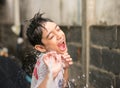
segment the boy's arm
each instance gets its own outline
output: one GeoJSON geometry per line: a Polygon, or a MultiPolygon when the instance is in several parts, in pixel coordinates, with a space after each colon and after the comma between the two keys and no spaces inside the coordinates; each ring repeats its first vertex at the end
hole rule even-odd
{"type": "Polygon", "coordinates": [[[68,82],[69,76],[68,68],[66,68],[65,67],[63,76],[64,78],[64,82],[63,86],[66,87],[68,82]]]}
{"type": "Polygon", "coordinates": [[[64,86],[63,84],[64,88],[68,86],[69,74],[69,69],[70,65],[74,64],[73,63],[72,59],[68,53],[65,53],[62,57],[62,59],[64,63],[64,75],[63,73],[64,79],[64,86]]]}

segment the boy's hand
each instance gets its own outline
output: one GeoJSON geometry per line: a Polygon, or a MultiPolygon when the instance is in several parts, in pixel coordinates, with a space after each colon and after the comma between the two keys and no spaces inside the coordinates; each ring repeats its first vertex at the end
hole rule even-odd
{"type": "Polygon", "coordinates": [[[73,64],[73,63],[72,59],[68,53],[66,53],[62,55],[62,61],[64,65],[64,68],[68,68],[69,66],[73,64]]]}
{"type": "Polygon", "coordinates": [[[47,52],[49,53],[45,54],[43,58],[44,62],[47,66],[50,72],[51,74],[52,72],[53,78],[55,78],[61,69],[62,68],[62,64],[60,63],[62,63],[60,57],[61,59],[61,56],[57,54],[58,53],[51,51],[53,52],[47,52]]]}

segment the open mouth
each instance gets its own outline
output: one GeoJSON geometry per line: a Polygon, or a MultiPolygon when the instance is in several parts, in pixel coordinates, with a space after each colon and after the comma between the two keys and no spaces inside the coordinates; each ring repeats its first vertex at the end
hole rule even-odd
{"type": "Polygon", "coordinates": [[[66,50],[66,43],[64,41],[58,44],[59,49],[63,51],[66,50]]]}

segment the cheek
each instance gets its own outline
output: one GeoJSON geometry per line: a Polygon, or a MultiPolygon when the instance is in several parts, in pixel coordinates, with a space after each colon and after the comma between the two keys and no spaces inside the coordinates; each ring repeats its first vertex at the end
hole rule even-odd
{"type": "Polygon", "coordinates": [[[62,30],[61,32],[62,36],[66,37],[65,36],[65,34],[62,30]]]}
{"type": "Polygon", "coordinates": [[[56,42],[54,38],[53,40],[48,41],[50,40],[48,40],[44,42],[44,44],[46,47],[47,48],[54,48],[56,46],[56,42]]]}
{"type": "Polygon", "coordinates": [[[52,44],[51,46],[50,44],[46,46],[46,50],[49,51],[54,51],[55,50],[56,52],[56,46],[52,44]]]}
{"type": "Polygon", "coordinates": [[[65,40],[66,42],[66,37],[64,33],[63,34],[62,36],[65,40]]]}

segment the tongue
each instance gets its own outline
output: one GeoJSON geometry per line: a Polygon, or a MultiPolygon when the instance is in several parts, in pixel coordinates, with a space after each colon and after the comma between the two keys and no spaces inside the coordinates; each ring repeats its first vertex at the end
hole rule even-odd
{"type": "Polygon", "coordinates": [[[59,44],[58,46],[61,50],[65,50],[65,44],[59,44]]]}

